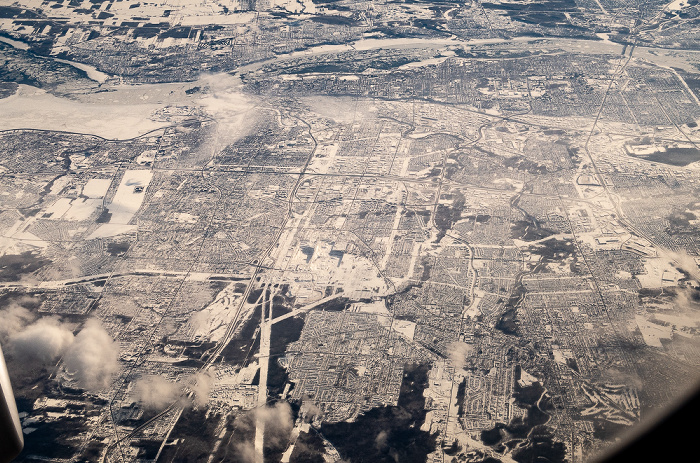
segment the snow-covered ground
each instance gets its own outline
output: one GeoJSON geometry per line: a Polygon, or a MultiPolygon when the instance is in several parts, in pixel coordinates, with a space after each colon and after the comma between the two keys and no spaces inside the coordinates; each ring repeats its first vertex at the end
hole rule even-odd
{"type": "Polygon", "coordinates": [[[0,100],[0,130],[23,129],[38,129],[92,134],[112,139],[129,139],[165,125],[151,120],[150,116],[159,106],[155,104],[86,104],[70,99],[57,97],[35,87],[21,84],[15,94],[0,100]]]}
{"type": "Polygon", "coordinates": [[[687,0],[674,0],[665,7],[666,10],[671,11],[680,11],[681,9],[689,4],[687,0]]]}
{"type": "Polygon", "coordinates": [[[111,179],[91,179],[84,185],[82,195],[94,199],[103,198],[107,192],[111,183],[111,179]]]}
{"type": "MultiPolygon", "coordinates": [[[[134,215],[140,208],[145,197],[145,192],[152,178],[153,174],[150,170],[128,170],[125,171],[116,193],[111,203],[107,206],[108,210],[111,215],[109,222],[99,227],[96,231],[92,233],[89,239],[101,237],[109,237],[134,230],[136,225],[128,225],[134,215]]],[[[102,201],[100,200],[92,200],[97,202],[96,206],[102,201]]]]}
{"type": "Polygon", "coordinates": [[[109,223],[116,224],[128,224],[131,219],[141,206],[145,197],[145,192],[154,174],[149,170],[127,170],[124,174],[116,193],[112,201],[108,206],[109,211],[112,215],[109,223]]]}

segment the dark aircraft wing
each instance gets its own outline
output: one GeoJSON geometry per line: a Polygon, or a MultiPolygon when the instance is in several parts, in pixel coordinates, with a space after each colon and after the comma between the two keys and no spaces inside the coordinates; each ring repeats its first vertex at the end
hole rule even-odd
{"type": "Polygon", "coordinates": [[[0,347],[0,463],[5,463],[9,462],[19,454],[23,447],[23,436],[16,405],[10,382],[10,380],[2,351],[0,347]]]}

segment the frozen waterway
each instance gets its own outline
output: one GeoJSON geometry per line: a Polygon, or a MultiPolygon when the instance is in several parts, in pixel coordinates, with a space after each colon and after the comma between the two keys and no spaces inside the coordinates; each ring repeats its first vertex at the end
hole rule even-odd
{"type": "MultiPolygon", "coordinates": [[[[69,65],[85,72],[90,79],[100,83],[104,83],[111,76],[98,70],[93,66],[82,63],[57,58],[49,57],[49,59],[53,59],[54,61],[69,65]]],[[[24,42],[8,38],[9,37],[0,36],[0,42],[7,44],[17,49],[26,51],[29,50],[29,45],[24,42]]]]}

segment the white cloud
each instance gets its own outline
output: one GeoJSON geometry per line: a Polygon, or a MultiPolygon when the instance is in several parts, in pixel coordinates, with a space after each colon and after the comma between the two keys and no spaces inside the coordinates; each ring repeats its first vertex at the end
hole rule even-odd
{"type": "Polygon", "coordinates": [[[118,346],[104,328],[100,325],[99,321],[93,319],[87,321],[84,327],[75,338],[75,340],[66,353],[64,359],[66,370],[72,374],[80,387],[93,391],[102,389],[108,385],[113,375],[118,370],[118,346]]]}
{"type": "Polygon", "coordinates": [[[34,301],[34,298],[22,298],[19,300],[10,302],[8,306],[0,310],[0,342],[7,343],[10,337],[19,333],[29,324],[34,321],[35,317],[28,309],[23,306],[25,302],[34,301]]]}
{"type": "Polygon", "coordinates": [[[72,331],[56,319],[50,318],[43,318],[10,337],[9,347],[10,352],[15,360],[26,366],[30,364],[44,364],[57,360],[75,340],[72,331]]]}

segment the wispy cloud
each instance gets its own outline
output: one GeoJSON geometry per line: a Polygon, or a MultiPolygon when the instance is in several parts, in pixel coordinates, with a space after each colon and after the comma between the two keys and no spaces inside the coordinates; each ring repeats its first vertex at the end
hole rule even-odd
{"type": "Polygon", "coordinates": [[[197,407],[205,406],[208,402],[212,386],[215,378],[213,370],[199,372],[192,376],[188,382],[188,387],[194,394],[192,398],[193,404],[197,407]]]}
{"type": "Polygon", "coordinates": [[[473,347],[463,342],[454,342],[448,345],[448,354],[452,364],[455,369],[463,369],[466,364],[466,358],[473,352],[473,347]]]}
{"type": "Polygon", "coordinates": [[[152,410],[161,410],[176,402],[181,406],[186,407],[193,405],[201,407],[207,404],[214,379],[214,371],[202,371],[190,376],[171,381],[162,376],[154,375],[145,375],[134,382],[133,391],[131,395],[132,399],[140,403],[144,408],[152,410]]]}
{"type": "Polygon", "coordinates": [[[267,405],[249,411],[236,419],[237,425],[237,432],[252,436],[251,440],[247,440],[234,444],[234,449],[237,453],[238,458],[245,463],[255,463],[255,455],[254,443],[256,424],[264,431],[264,445],[268,448],[286,448],[288,443],[293,426],[293,414],[290,405],[286,402],[279,402],[272,405],[267,405]]]}
{"type": "Polygon", "coordinates": [[[148,375],[141,378],[134,383],[132,399],[141,403],[142,407],[151,410],[161,410],[168,406],[180,398],[183,393],[181,385],[176,382],[169,381],[162,376],[152,375],[148,375]]]}

